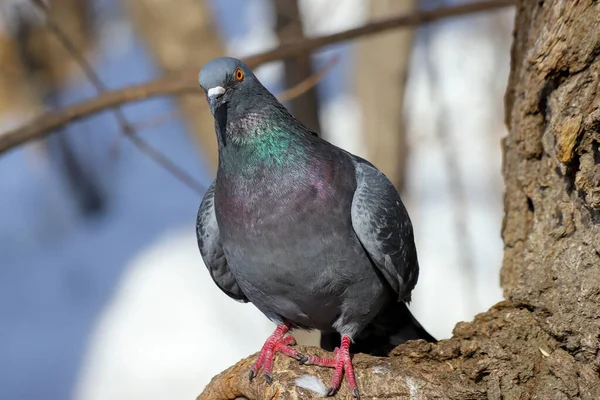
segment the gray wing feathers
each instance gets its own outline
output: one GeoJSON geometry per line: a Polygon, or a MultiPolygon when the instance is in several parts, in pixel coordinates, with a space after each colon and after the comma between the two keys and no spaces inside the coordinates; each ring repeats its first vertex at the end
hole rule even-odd
{"type": "Polygon", "coordinates": [[[383,173],[364,160],[355,158],[355,170],[357,185],[352,204],[351,215],[353,228],[363,246],[390,286],[398,295],[399,300],[410,301],[410,293],[416,284],[419,270],[414,242],[413,231],[409,216],[395,188],[383,173]]]}
{"type": "Polygon", "coordinates": [[[204,262],[213,280],[220,289],[229,296],[234,299],[243,302],[249,302],[237,283],[227,263],[220,239],[220,235],[214,207],[214,197],[215,185],[214,181],[207,191],[200,206],[197,217],[197,221],[196,232],[199,249],[204,262]]]}

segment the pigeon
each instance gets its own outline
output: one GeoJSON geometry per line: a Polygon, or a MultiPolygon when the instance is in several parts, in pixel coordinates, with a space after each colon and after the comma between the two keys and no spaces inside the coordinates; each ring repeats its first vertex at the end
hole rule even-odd
{"type": "Polygon", "coordinates": [[[218,167],[216,178],[206,192],[198,211],[196,232],[200,253],[215,284],[228,296],[240,302],[250,302],[278,326],[262,348],[249,374],[251,381],[262,367],[267,384],[272,382],[273,358],[278,352],[297,359],[302,364],[335,368],[327,396],[336,393],[344,376],[355,398],[360,398],[350,355],[351,343],[370,352],[381,345],[413,339],[435,341],[415,319],[406,306],[417,281],[419,269],[411,221],[398,193],[385,175],[369,162],[329,143],[294,118],[243,62],[234,58],[224,57],[210,60],[200,69],[199,82],[204,91],[213,116],[218,145],[218,167]],[[295,340],[288,332],[294,328],[320,330],[329,341],[340,340],[331,359],[302,354],[293,347],[295,340]]]}

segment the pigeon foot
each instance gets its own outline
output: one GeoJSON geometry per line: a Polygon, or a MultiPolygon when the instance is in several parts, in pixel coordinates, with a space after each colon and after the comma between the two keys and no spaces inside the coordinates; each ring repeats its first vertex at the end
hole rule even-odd
{"type": "Polygon", "coordinates": [[[331,368],[335,368],[331,383],[326,395],[331,397],[341,386],[342,377],[345,376],[354,397],[358,400],[360,400],[360,395],[357,386],[349,350],[351,340],[349,336],[343,336],[340,347],[334,349],[334,358],[324,358],[313,356],[307,356],[302,360],[304,364],[321,366],[331,368]]]}
{"type": "Polygon", "coordinates": [[[291,347],[296,344],[294,337],[290,335],[285,336],[291,327],[289,324],[282,324],[277,326],[277,328],[274,332],[265,342],[256,361],[251,368],[249,375],[249,380],[252,381],[262,366],[263,372],[266,381],[269,385],[273,383],[272,373],[273,361],[276,353],[279,352],[300,361],[307,357],[305,357],[296,350],[291,347]]]}

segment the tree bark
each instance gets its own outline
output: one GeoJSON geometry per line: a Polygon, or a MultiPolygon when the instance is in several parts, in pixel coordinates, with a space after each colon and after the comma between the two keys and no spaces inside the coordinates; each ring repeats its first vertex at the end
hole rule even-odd
{"type": "MultiPolygon", "coordinates": [[[[596,1],[520,1],[517,5],[510,77],[505,99],[505,118],[510,131],[504,142],[505,216],[502,233],[505,243],[505,255],[501,275],[506,301],[475,317],[474,321],[457,323],[451,338],[434,345],[416,340],[397,347],[389,358],[377,358],[358,354],[354,360],[362,399],[600,399],[600,107],[600,3],[596,1]]],[[[295,387],[294,378],[308,373],[328,383],[332,370],[299,365],[286,357],[277,357],[273,385],[268,386],[261,377],[249,384],[246,373],[256,356],[251,356],[215,377],[198,399],[230,399],[241,395],[253,399],[307,399],[306,390],[295,387]]],[[[336,398],[350,398],[345,383],[336,398]]],[[[304,352],[323,353],[319,350],[302,348],[304,352]]]]}
{"type": "Polygon", "coordinates": [[[501,278],[505,296],[517,306],[528,309],[547,333],[551,335],[579,368],[589,368],[598,371],[600,364],[600,179],[600,32],[600,3],[593,1],[566,2],[557,0],[542,2],[521,2],[517,13],[515,37],[512,50],[511,71],[505,102],[505,118],[511,134],[504,140],[505,216],[502,233],[506,245],[501,278]]]}

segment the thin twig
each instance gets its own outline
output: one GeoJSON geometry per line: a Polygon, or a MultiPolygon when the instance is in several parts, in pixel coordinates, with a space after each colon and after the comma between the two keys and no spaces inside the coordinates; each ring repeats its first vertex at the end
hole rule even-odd
{"type": "MultiPolygon", "coordinates": [[[[188,93],[201,93],[201,89],[197,83],[197,76],[199,68],[194,68],[153,80],[143,84],[131,86],[118,90],[105,93],[93,99],[76,104],[61,111],[41,116],[23,127],[0,134],[0,153],[32,140],[41,138],[60,126],[112,107],[131,102],[144,100],[152,97],[188,93]]],[[[246,62],[251,68],[270,61],[285,59],[307,53],[321,47],[378,33],[395,28],[410,26],[432,22],[444,18],[458,16],[499,9],[505,7],[514,5],[515,0],[491,0],[441,8],[431,11],[421,11],[377,22],[370,23],[364,26],[331,35],[308,39],[295,43],[281,46],[272,50],[246,58],[246,62]]]]}
{"type": "Polygon", "coordinates": [[[322,80],[325,75],[332,69],[339,60],[339,56],[335,55],[327,62],[328,63],[315,73],[308,77],[291,88],[284,91],[277,95],[277,98],[282,102],[288,101],[295,98],[300,96],[306,92],[314,87],[318,82],[322,80]]]}
{"type": "MultiPolygon", "coordinates": [[[[192,176],[174,163],[165,155],[136,134],[134,129],[118,105],[114,105],[111,109],[121,128],[123,134],[140,150],[145,153],[173,175],[177,179],[190,188],[200,194],[204,193],[206,188],[192,176]]],[[[87,78],[95,88],[100,96],[108,91],[101,79],[87,59],[77,48],[68,36],[52,18],[48,6],[41,0],[32,0],[32,2],[46,14],[46,24],[69,53],[76,61],[82,69],[87,78]]]]}

